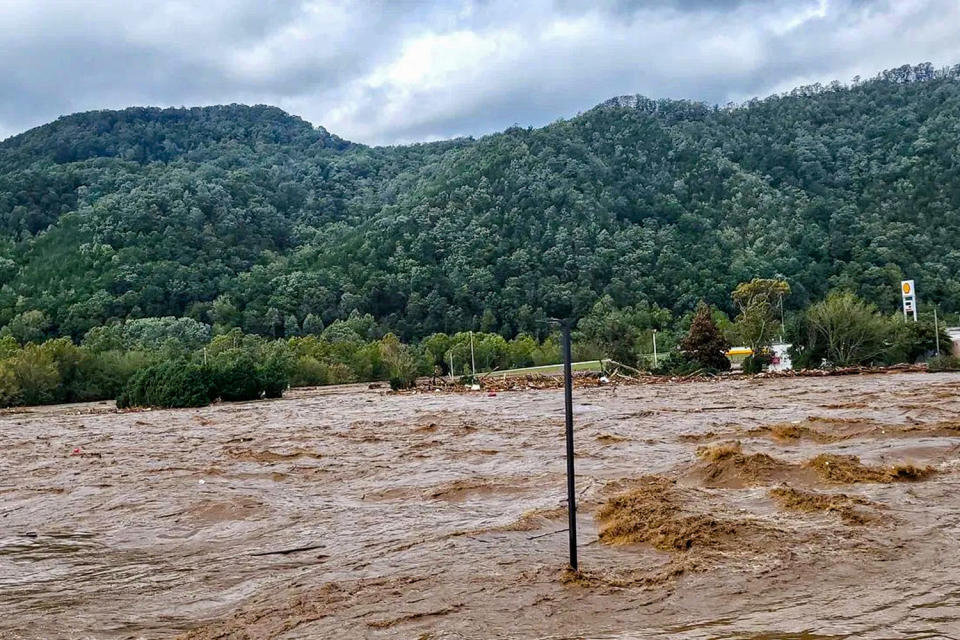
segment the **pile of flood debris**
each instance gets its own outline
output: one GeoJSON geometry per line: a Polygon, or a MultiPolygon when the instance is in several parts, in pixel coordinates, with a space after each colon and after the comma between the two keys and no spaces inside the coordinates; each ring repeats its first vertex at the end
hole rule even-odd
{"type": "MultiPolygon", "coordinates": [[[[534,390],[563,388],[564,380],[562,374],[550,375],[545,374],[499,375],[494,374],[480,375],[471,383],[469,380],[441,378],[421,379],[413,392],[430,392],[441,391],[457,393],[461,392],[480,391],[490,392],[534,390]]],[[[573,373],[574,388],[596,387],[625,381],[623,377],[608,377],[597,372],[582,371],[573,373]]]]}
{"type": "MultiPolygon", "coordinates": [[[[882,367],[848,367],[828,369],[810,369],[767,372],[751,375],[734,371],[719,374],[701,369],[685,375],[666,376],[649,374],[641,372],[625,372],[618,368],[612,372],[578,371],[573,372],[574,388],[587,388],[611,385],[668,384],[750,378],[758,379],[804,377],[843,376],[873,374],[886,374],[928,371],[925,364],[902,364],[882,367]]],[[[444,392],[462,393],[467,392],[493,392],[562,389],[564,384],[562,373],[550,374],[531,373],[519,375],[492,372],[476,376],[476,380],[464,379],[453,379],[438,377],[420,379],[415,388],[401,393],[444,392]]]]}
{"type": "Polygon", "coordinates": [[[845,367],[824,369],[806,369],[762,372],[751,377],[757,378],[806,377],[838,376],[873,374],[887,374],[907,372],[924,372],[928,371],[926,363],[918,364],[901,364],[886,366],[878,366],[874,367],[862,366],[845,367]]]}

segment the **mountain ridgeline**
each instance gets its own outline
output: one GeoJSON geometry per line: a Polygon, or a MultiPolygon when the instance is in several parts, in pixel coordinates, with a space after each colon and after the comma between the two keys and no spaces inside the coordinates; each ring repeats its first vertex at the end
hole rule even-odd
{"type": "Polygon", "coordinates": [[[116,320],[177,315],[270,336],[297,335],[307,322],[322,327],[357,310],[404,339],[468,329],[544,335],[547,318],[581,313],[606,294],[618,305],[658,306],[682,314],[702,299],[729,311],[731,289],[752,277],[785,277],[793,290],[785,306],[799,309],[833,289],[849,289],[889,312],[897,309],[899,279],[915,278],[921,300],[936,301],[944,311],[960,311],[960,66],[941,70],[923,65],[890,70],[871,80],[811,87],[725,109],[686,101],[616,98],[573,118],[538,129],[513,128],[487,137],[406,146],[372,147],[350,143],[272,107],[236,105],[185,109],[137,108],[72,115],[0,142],[0,326],[43,311],[45,334],[81,338],[90,328],[116,320]]]}

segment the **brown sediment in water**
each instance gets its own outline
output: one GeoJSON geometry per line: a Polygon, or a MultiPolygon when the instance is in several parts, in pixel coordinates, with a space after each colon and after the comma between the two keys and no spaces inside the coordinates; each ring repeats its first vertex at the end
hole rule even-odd
{"type": "Polygon", "coordinates": [[[456,502],[468,499],[479,498],[490,495],[508,495],[525,492],[526,488],[525,484],[519,484],[509,478],[491,477],[476,477],[474,478],[461,478],[426,487],[396,485],[382,488],[363,494],[362,499],[366,501],[392,501],[416,498],[426,498],[451,502],[456,502]]]}
{"type": "Polygon", "coordinates": [[[450,501],[456,501],[471,497],[481,496],[486,494],[493,493],[504,495],[523,492],[526,487],[517,485],[514,481],[507,478],[491,478],[479,477],[454,480],[433,487],[426,490],[423,495],[429,498],[450,501]]]}
{"type": "Polygon", "coordinates": [[[712,430],[704,433],[690,433],[680,434],[677,439],[682,442],[700,442],[710,440],[721,437],[719,434],[712,430]]]}
{"type": "Polygon", "coordinates": [[[822,416],[810,415],[806,417],[806,422],[838,425],[859,425],[864,423],[865,421],[859,418],[838,417],[822,416]]]}
{"type": "Polygon", "coordinates": [[[441,616],[458,611],[464,607],[463,603],[459,603],[454,605],[428,611],[411,613],[383,620],[367,621],[367,626],[374,629],[386,629],[399,624],[436,616],[441,616]]]}
{"type": "Polygon", "coordinates": [[[836,403],[831,403],[819,405],[823,408],[830,409],[863,409],[868,408],[868,404],[864,402],[856,402],[836,403]]]}
{"type": "Polygon", "coordinates": [[[903,434],[913,435],[920,433],[927,435],[937,435],[949,437],[955,437],[960,436],[960,420],[947,420],[934,423],[928,423],[905,426],[903,429],[903,434]]]}
{"type": "Polygon", "coordinates": [[[724,432],[709,431],[702,434],[683,434],[677,439],[689,442],[701,442],[733,437],[764,437],[783,442],[797,442],[801,440],[807,440],[819,443],[829,443],[857,437],[880,430],[882,426],[868,421],[857,419],[808,416],[804,419],[792,422],[782,422],[763,425],[748,429],[734,429],[724,432]]]}
{"type": "Polygon", "coordinates": [[[904,481],[913,481],[926,479],[936,472],[935,468],[930,466],[920,467],[910,464],[900,464],[887,467],[871,466],[864,465],[857,456],[832,454],[821,454],[808,461],[805,466],[815,470],[821,479],[829,482],[845,484],[866,483],[888,483],[904,481]]]}
{"type": "Polygon", "coordinates": [[[742,455],[741,443],[738,440],[729,442],[697,448],[696,455],[702,459],[712,462],[717,462],[742,455]]]}
{"type": "Polygon", "coordinates": [[[301,449],[295,449],[288,452],[279,452],[267,450],[263,451],[257,451],[247,448],[234,446],[225,448],[224,451],[229,457],[239,461],[260,462],[266,462],[266,463],[287,461],[302,458],[321,459],[322,455],[318,453],[301,449]]]}
{"type": "Polygon", "coordinates": [[[597,436],[596,440],[602,444],[612,444],[629,440],[629,438],[613,434],[605,433],[597,436]]]}
{"type": "Polygon", "coordinates": [[[816,416],[808,416],[801,421],[776,423],[753,428],[745,433],[750,436],[769,437],[776,440],[787,442],[795,442],[801,440],[808,440],[819,443],[830,443],[870,435],[883,433],[886,429],[895,430],[896,426],[879,424],[871,420],[856,418],[816,416]]]}
{"type": "Polygon", "coordinates": [[[841,493],[832,494],[798,489],[786,485],[769,490],[770,497],[776,500],[780,507],[787,510],[805,512],[822,512],[838,514],[845,523],[851,525],[862,525],[879,521],[879,516],[862,508],[876,506],[874,502],[860,496],[851,496],[841,493]]]}
{"type": "Polygon", "coordinates": [[[605,583],[603,578],[595,572],[583,570],[573,570],[570,566],[561,571],[559,580],[562,584],[581,587],[594,587],[605,583]]]}
{"type": "Polygon", "coordinates": [[[763,453],[747,454],[743,452],[739,441],[732,441],[697,448],[696,454],[702,461],[689,475],[698,478],[701,485],[707,487],[738,488],[768,484],[774,481],[784,480],[795,470],[796,466],[763,453]]]}
{"type": "Polygon", "coordinates": [[[229,638],[266,638],[275,637],[293,626],[305,624],[328,617],[337,605],[350,599],[353,594],[348,590],[335,583],[329,583],[319,588],[311,590],[309,594],[303,594],[284,599],[279,602],[262,602],[255,606],[249,606],[227,618],[200,625],[185,633],[176,636],[177,640],[225,640],[229,638]]]}
{"type": "Polygon", "coordinates": [[[450,499],[457,499],[462,498],[471,493],[490,491],[494,489],[496,484],[482,480],[457,480],[440,486],[427,491],[426,495],[431,498],[450,499]]]}
{"type": "Polygon", "coordinates": [[[509,524],[494,528],[492,531],[534,531],[542,527],[545,522],[567,517],[567,507],[558,507],[551,509],[535,509],[526,511],[515,521],[509,524]]]}
{"type": "Polygon", "coordinates": [[[684,477],[708,488],[741,488],[788,481],[804,484],[814,484],[817,480],[840,484],[869,483],[885,483],[922,480],[937,472],[932,466],[921,467],[907,463],[885,466],[865,466],[857,456],[833,454],[821,454],[802,464],[787,462],[762,453],[745,454],[738,440],[699,447],[696,453],[702,462],[687,473],[684,477]]]}
{"type": "Polygon", "coordinates": [[[618,589],[634,587],[645,588],[661,587],[673,582],[685,574],[702,571],[708,568],[704,562],[688,552],[673,555],[665,564],[649,569],[580,569],[575,571],[568,567],[561,571],[559,577],[560,583],[569,586],[593,589],[607,587],[618,589]]]}
{"type": "Polygon", "coordinates": [[[177,515],[182,517],[211,522],[225,522],[263,516],[264,510],[261,503],[247,498],[239,498],[231,501],[204,500],[192,505],[177,515]]]}
{"type": "Polygon", "coordinates": [[[647,544],[664,551],[685,551],[695,547],[722,547],[734,543],[738,537],[753,532],[759,525],[745,520],[723,520],[704,513],[691,513],[676,488],[675,482],[662,476],[647,476],[639,479],[638,486],[613,496],[604,503],[596,514],[596,519],[599,525],[599,539],[602,543],[612,545],[647,544]]]}
{"type": "Polygon", "coordinates": [[[803,423],[777,423],[752,429],[746,433],[751,436],[769,436],[776,440],[791,442],[805,439],[821,443],[833,442],[845,438],[841,435],[826,433],[803,423]]]}
{"type": "Polygon", "coordinates": [[[950,514],[960,510],[958,430],[945,421],[960,417],[960,373],[832,378],[778,378],[596,388],[577,392],[579,534],[581,574],[561,583],[567,551],[561,393],[380,395],[361,387],[292,391],[280,401],[153,412],[79,415],[78,406],[34,408],[23,414],[0,414],[0,435],[10,454],[0,458],[0,637],[46,640],[72,634],[109,640],[186,636],[192,639],[374,637],[395,640],[421,637],[508,637],[525,640],[548,637],[747,637],[769,628],[769,638],[838,633],[858,638],[882,631],[899,637],[950,636],[960,623],[960,613],[950,606],[960,568],[960,543],[950,514]],[[662,527],[642,537],[664,536],[665,552],[648,543],[620,546],[599,543],[595,513],[606,499],[644,486],[632,478],[654,472],[676,480],[655,512],[662,527]],[[833,484],[805,463],[825,452],[859,455],[865,465],[937,464],[937,473],[921,483],[833,484]],[[879,519],[864,526],[845,525],[840,504],[810,511],[781,508],[767,493],[785,480],[798,491],[859,493],[879,503],[852,507],[879,519]],[[700,469],[766,453],[783,468],[760,481],[715,480],[714,487],[766,486],[742,491],[700,487],[700,469]],[[832,446],[808,436],[783,440],[745,435],[750,427],[798,423],[830,435],[865,431],[832,446]],[[226,447],[278,454],[321,451],[323,459],[274,460],[227,454],[226,447]],[[741,452],[730,451],[696,459],[695,448],[741,438],[741,452]],[[827,411],[822,404],[864,401],[869,410],[827,411]],[[594,439],[603,433],[627,437],[629,442],[607,445],[594,439]],[[807,421],[818,415],[839,415],[856,422],[807,421]],[[451,486],[457,480],[481,480],[490,486],[451,486]],[[948,383],[954,392],[948,400],[935,397],[948,383]],[[76,447],[103,457],[69,456],[76,447]],[[692,536],[674,535],[681,525],[691,525],[692,536]]]}
{"type": "Polygon", "coordinates": [[[950,420],[935,422],[922,422],[915,424],[891,424],[859,418],[837,418],[817,416],[808,416],[803,421],[765,425],[748,430],[744,435],[750,436],[767,437],[784,442],[796,442],[802,440],[807,440],[819,443],[829,443],[867,437],[872,438],[883,437],[892,438],[919,435],[954,437],[960,435],[960,421],[950,420]]]}
{"type": "Polygon", "coordinates": [[[567,510],[566,506],[548,509],[532,509],[524,512],[514,521],[504,525],[459,531],[453,533],[450,537],[456,537],[489,533],[525,532],[536,531],[549,522],[567,517],[567,510]]]}
{"type": "MultiPolygon", "coordinates": [[[[308,589],[287,598],[273,599],[271,594],[250,603],[240,611],[225,619],[208,622],[178,636],[177,640],[212,640],[268,638],[279,637],[296,627],[327,618],[335,613],[338,608],[352,601],[377,601],[376,590],[381,587],[394,592],[409,590],[426,579],[418,576],[403,576],[395,578],[380,578],[341,584],[327,583],[318,588],[308,589]]],[[[443,616],[461,609],[464,605],[458,602],[451,605],[367,621],[366,626],[372,629],[385,629],[407,622],[438,616],[443,616]]]]}

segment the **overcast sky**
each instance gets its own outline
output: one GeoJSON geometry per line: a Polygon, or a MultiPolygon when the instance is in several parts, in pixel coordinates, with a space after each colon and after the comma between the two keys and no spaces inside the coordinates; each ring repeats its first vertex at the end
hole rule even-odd
{"type": "Polygon", "coordinates": [[[651,97],[688,98],[723,104],[786,90],[798,85],[871,76],[885,68],[928,61],[938,66],[960,63],[960,0],[703,0],[578,2],[573,0],[376,1],[222,0],[1,0],[0,5],[0,139],[75,111],[138,105],[189,106],[237,102],[273,104],[348,139],[377,145],[489,133],[515,124],[536,126],[583,111],[611,96],[639,93],[651,97]]]}

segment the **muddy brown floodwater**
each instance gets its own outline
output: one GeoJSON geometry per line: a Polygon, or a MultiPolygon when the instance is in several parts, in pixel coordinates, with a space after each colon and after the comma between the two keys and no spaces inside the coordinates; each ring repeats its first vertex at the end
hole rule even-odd
{"type": "Polygon", "coordinates": [[[293,392],[282,400],[178,410],[116,413],[110,403],[75,405],[0,412],[0,638],[182,638],[186,640],[281,638],[756,638],[960,638],[960,374],[901,374],[705,382],[578,389],[575,394],[577,485],[580,496],[580,574],[564,573],[566,553],[562,391],[394,395],[359,387],[293,392]]]}

